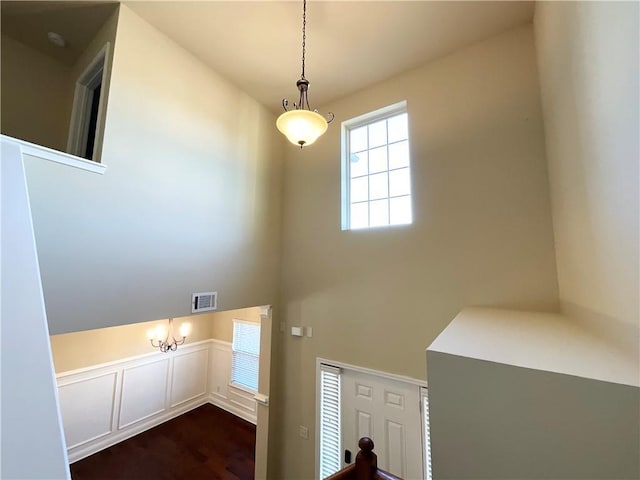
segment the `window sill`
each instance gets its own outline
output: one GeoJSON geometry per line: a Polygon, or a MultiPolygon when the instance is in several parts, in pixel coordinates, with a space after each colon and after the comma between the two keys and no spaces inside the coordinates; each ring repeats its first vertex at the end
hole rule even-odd
{"type": "Polygon", "coordinates": [[[254,395],[258,394],[258,390],[253,390],[245,386],[233,382],[229,382],[228,386],[254,396],[254,395]]]}

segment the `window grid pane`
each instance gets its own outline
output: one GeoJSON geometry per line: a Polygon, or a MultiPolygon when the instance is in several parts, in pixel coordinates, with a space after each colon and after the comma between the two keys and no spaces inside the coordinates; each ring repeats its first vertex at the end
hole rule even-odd
{"type": "Polygon", "coordinates": [[[385,173],[381,173],[369,176],[369,200],[373,200],[377,199],[388,198],[389,194],[389,189],[388,172],[383,172],[385,173]]]}
{"type": "Polygon", "coordinates": [[[350,156],[350,172],[351,178],[353,178],[369,174],[368,161],[368,151],[353,153],[350,156]]]}
{"type": "Polygon", "coordinates": [[[408,122],[407,113],[403,112],[383,119],[374,121],[348,130],[349,150],[348,175],[351,179],[348,184],[348,229],[356,229],[383,226],[408,224],[412,223],[410,173],[408,139],[408,122]]]}
{"type": "Polygon", "coordinates": [[[354,203],[351,206],[350,216],[351,222],[351,228],[354,229],[367,228],[369,224],[368,201],[364,201],[366,202],[354,203]]]}

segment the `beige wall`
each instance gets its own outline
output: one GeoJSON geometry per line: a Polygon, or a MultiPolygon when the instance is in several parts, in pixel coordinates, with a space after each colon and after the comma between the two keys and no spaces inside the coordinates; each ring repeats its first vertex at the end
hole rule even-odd
{"type": "Polygon", "coordinates": [[[231,342],[233,341],[233,320],[235,319],[244,320],[257,323],[261,323],[261,307],[252,307],[248,308],[228,311],[212,313],[212,324],[211,337],[215,339],[231,342]]]}
{"type": "MultiPolygon", "coordinates": [[[[146,354],[154,351],[150,345],[147,335],[148,330],[157,326],[167,326],[168,319],[160,319],[151,321],[56,335],[50,337],[55,368],[58,373],[123,359],[127,357],[146,354]]],[[[261,306],[242,309],[220,312],[213,312],[176,318],[174,320],[174,329],[177,336],[181,324],[186,322],[190,323],[192,330],[185,343],[192,343],[212,338],[229,342],[233,341],[233,319],[239,319],[261,323],[261,306]]]]}
{"type": "Polygon", "coordinates": [[[191,293],[217,291],[220,310],[273,303],[276,290],[280,220],[280,137],[273,126],[274,116],[255,101],[207,68],[204,64],[122,5],[118,21],[102,159],[108,167],[105,176],[87,176],[54,164],[27,159],[26,164],[50,330],[56,334],[191,314],[191,293]]]}
{"type": "Polygon", "coordinates": [[[280,452],[278,478],[313,478],[315,461],[315,358],[322,357],[422,379],[426,378],[425,349],[464,306],[479,305],[553,311],[557,309],[557,288],[542,121],[532,26],[528,25],[505,33],[321,108],[338,116],[322,139],[302,151],[293,147],[286,149],[283,254],[283,307],[287,325],[308,325],[314,328],[314,338],[282,337],[279,425],[280,438],[270,447],[280,452]],[[340,230],[340,122],[406,99],[410,126],[415,221],[412,226],[350,232],[340,230]],[[309,441],[298,438],[298,424],[310,427],[309,441]]]}
{"type": "MultiPolygon", "coordinates": [[[[58,373],[92,366],[103,363],[121,360],[128,357],[152,353],[159,350],[152,348],[146,334],[150,329],[160,326],[167,328],[169,319],[160,319],[153,321],[56,335],[52,335],[50,339],[55,370],[58,373]]],[[[191,323],[191,332],[184,344],[193,343],[211,338],[212,314],[201,314],[196,316],[183,317],[174,319],[174,330],[177,338],[182,323],[191,323]]]]}
{"type": "MultiPolygon", "coordinates": [[[[34,143],[66,152],[76,81],[107,42],[111,44],[111,57],[113,54],[118,14],[118,8],[114,12],[95,35],[90,44],[70,68],[63,63],[5,35],[2,35],[2,56],[1,117],[2,133],[34,143]]],[[[109,74],[106,81],[103,98],[107,99],[109,88],[109,74]]],[[[100,135],[96,144],[101,145],[102,139],[100,135]]],[[[103,107],[103,124],[106,111],[103,107]]]]}
{"type": "Polygon", "coordinates": [[[536,7],[535,28],[543,105],[560,297],[564,312],[598,323],[603,333],[623,337],[637,353],[640,294],[639,271],[639,120],[639,6],[637,2],[539,2],[536,7]]]}
{"type": "Polygon", "coordinates": [[[67,136],[73,93],[69,92],[70,68],[59,62],[3,34],[1,40],[1,100],[0,121],[2,133],[14,137],[63,151],[66,150],[67,136]]]}

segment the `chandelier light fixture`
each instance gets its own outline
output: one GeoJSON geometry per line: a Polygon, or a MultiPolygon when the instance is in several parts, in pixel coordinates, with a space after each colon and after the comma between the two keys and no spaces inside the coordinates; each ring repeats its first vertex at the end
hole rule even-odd
{"type": "Polygon", "coordinates": [[[298,145],[302,148],[315,142],[327,130],[328,124],[332,122],[334,118],[334,113],[329,113],[327,118],[321,115],[315,110],[311,110],[308,100],[308,93],[309,82],[305,77],[306,35],[306,0],[303,0],[302,45],[302,67],[301,78],[297,81],[296,85],[299,91],[299,98],[298,103],[293,103],[294,109],[288,110],[288,100],[283,99],[282,103],[285,113],[281,114],[276,121],[276,125],[279,131],[284,134],[291,143],[298,145]]]}
{"type": "Polygon", "coordinates": [[[180,340],[176,340],[173,329],[173,318],[169,318],[167,330],[161,326],[151,329],[147,332],[147,336],[150,341],[152,346],[160,349],[160,351],[164,353],[177,350],[178,345],[184,344],[187,336],[189,335],[191,328],[190,323],[182,323],[179,330],[180,340]]]}

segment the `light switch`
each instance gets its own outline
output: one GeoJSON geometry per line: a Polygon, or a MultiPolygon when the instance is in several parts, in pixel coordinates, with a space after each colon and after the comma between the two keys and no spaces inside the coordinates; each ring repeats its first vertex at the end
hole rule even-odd
{"type": "Polygon", "coordinates": [[[302,337],[303,335],[303,328],[298,326],[292,326],[291,329],[291,335],[294,336],[302,337]]]}
{"type": "Polygon", "coordinates": [[[305,327],[306,329],[306,336],[309,337],[313,337],[313,327],[312,327],[308,326],[310,327],[305,327]]]}

